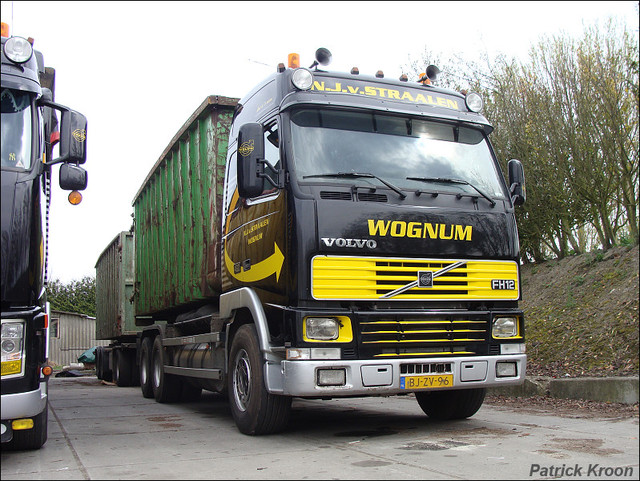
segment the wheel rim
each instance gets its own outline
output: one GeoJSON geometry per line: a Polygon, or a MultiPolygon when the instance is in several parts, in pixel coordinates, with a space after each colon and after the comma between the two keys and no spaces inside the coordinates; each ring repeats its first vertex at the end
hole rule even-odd
{"type": "Polygon", "coordinates": [[[234,365],[233,378],[233,391],[236,404],[241,411],[246,411],[251,395],[251,367],[248,354],[243,348],[237,353],[234,365]]]}

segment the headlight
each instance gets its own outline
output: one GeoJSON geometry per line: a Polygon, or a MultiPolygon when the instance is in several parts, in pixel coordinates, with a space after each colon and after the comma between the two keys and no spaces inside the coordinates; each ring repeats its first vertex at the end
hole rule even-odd
{"type": "Polygon", "coordinates": [[[3,376],[7,375],[18,374],[22,372],[23,343],[24,329],[24,324],[21,322],[4,322],[1,328],[1,345],[0,343],[2,368],[1,372],[3,376]]]}
{"type": "Polygon", "coordinates": [[[313,82],[313,78],[312,74],[309,70],[302,68],[294,70],[291,78],[293,85],[297,88],[301,90],[307,90],[311,88],[313,82]]]}
{"type": "Polygon", "coordinates": [[[483,101],[481,96],[474,92],[472,92],[466,95],[465,100],[467,107],[473,112],[480,112],[483,107],[483,101]]]}
{"type": "Polygon", "coordinates": [[[5,43],[4,48],[4,52],[7,58],[16,63],[25,63],[31,58],[33,51],[31,44],[25,39],[21,37],[10,37],[5,43]]]}
{"type": "Polygon", "coordinates": [[[328,341],[338,339],[339,335],[339,327],[340,329],[339,321],[335,318],[321,318],[309,317],[305,319],[305,331],[304,333],[305,337],[311,340],[317,340],[328,341]]]}
{"type": "Polygon", "coordinates": [[[493,320],[492,335],[495,338],[507,338],[516,337],[518,334],[518,317],[498,317],[493,320]]]}

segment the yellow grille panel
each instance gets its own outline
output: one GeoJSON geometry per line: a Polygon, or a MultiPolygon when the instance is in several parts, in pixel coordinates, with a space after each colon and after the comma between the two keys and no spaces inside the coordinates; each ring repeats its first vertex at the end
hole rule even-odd
{"type": "Polygon", "coordinates": [[[416,259],[371,258],[330,256],[318,256],[312,259],[312,294],[315,299],[340,300],[366,300],[379,299],[402,300],[515,300],[519,299],[518,267],[515,261],[503,261],[416,259]],[[419,287],[417,281],[418,273],[431,272],[433,277],[431,287],[419,287]]]}
{"type": "Polygon", "coordinates": [[[398,314],[375,319],[364,320],[360,322],[361,332],[361,350],[372,357],[435,356],[453,356],[467,354],[475,354],[479,346],[484,344],[487,338],[488,318],[488,313],[474,313],[475,319],[467,318],[462,314],[451,315],[441,314],[432,314],[429,319],[419,318],[408,318],[398,314]]]}

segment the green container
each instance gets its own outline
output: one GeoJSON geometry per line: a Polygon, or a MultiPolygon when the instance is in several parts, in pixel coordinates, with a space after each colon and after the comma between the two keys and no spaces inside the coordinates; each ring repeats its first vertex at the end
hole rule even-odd
{"type": "Polygon", "coordinates": [[[223,190],[229,131],[237,99],[210,95],[198,108],[174,137],[145,180],[133,201],[135,220],[135,315],[160,317],[177,312],[179,308],[213,299],[221,293],[221,225],[223,190]]]}
{"type": "Polygon", "coordinates": [[[121,232],[116,236],[102,253],[96,264],[96,340],[114,340],[125,335],[134,334],[141,329],[136,326],[133,313],[134,271],[134,246],[133,235],[129,232],[121,232]]]}

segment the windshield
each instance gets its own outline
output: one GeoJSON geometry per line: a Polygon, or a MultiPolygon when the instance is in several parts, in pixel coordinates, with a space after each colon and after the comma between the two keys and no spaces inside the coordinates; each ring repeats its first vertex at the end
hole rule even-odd
{"type": "Polygon", "coordinates": [[[1,166],[23,169],[30,169],[31,163],[32,130],[31,97],[29,93],[3,88],[0,93],[1,107],[1,166]]]}
{"type": "Polygon", "coordinates": [[[327,173],[331,181],[351,184],[364,182],[368,185],[381,187],[380,178],[402,189],[459,193],[466,192],[476,195],[479,189],[490,197],[504,198],[498,173],[485,137],[481,131],[476,129],[414,118],[333,110],[304,109],[292,113],[292,127],[293,153],[297,179],[306,182],[317,181],[327,173]],[[345,175],[349,173],[365,173],[371,176],[345,175]]]}

